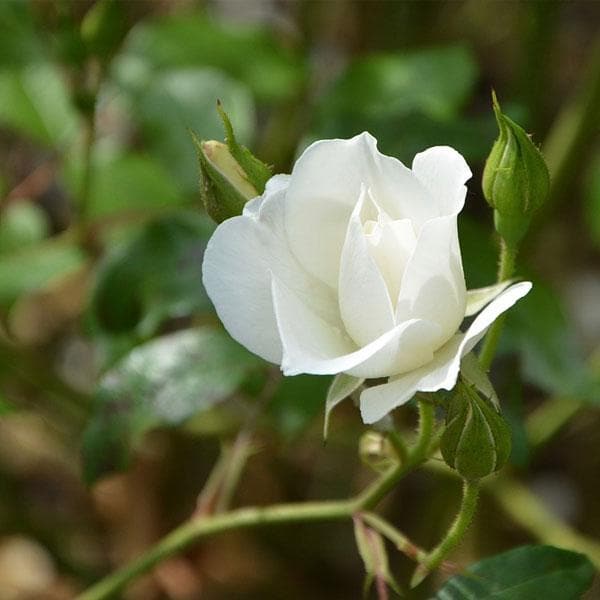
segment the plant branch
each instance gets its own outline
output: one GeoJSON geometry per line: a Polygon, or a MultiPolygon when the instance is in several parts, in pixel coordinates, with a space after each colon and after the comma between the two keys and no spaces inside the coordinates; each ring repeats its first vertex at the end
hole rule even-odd
{"type": "Polygon", "coordinates": [[[206,518],[195,519],[175,529],[147,552],[124,568],[110,575],[79,596],[77,600],[104,600],[113,596],[125,587],[128,583],[149,570],[163,560],[186,549],[197,541],[216,534],[232,530],[246,529],[277,524],[348,519],[353,513],[353,502],[344,501],[284,504],[261,508],[244,508],[206,518]]]}
{"type": "Polygon", "coordinates": [[[358,495],[355,501],[356,510],[374,508],[382,498],[386,496],[404,476],[422,463],[428,456],[428,452],[431,446],[431,442],[435,420],[434,407],[429,402],[419,401],[419,436],[416,443],[409,456],[407,462],[394,465],[387,470],[380,478],[358,495]]]}
{"type": "MultiPolygon", "coordinates": [[[[400,479],[428,458],[434,426],[434,407],[430,403],[419,401],[420,420],[419,435],[407,462],[403,465],[396,465],[387,470],[360,494],[348,500],[305,503],[284,504],[267,507],[244,508],[203,518],[197,518],[180,526],[174,530],[139,558],[102,580],[79,596],[77,600],[106,600],[121,591],[128,583],[149,570],[163,560],[187,548],[202,539],[215,534],[236,529],[251,528],[276,524],[349,519],[356,513],[371,509],[386,495],[390,492],[400,479]]],[[[384,528],[392,537],[396,544],[405,540],[404,536],[390,526],[384,528]]],[[[383,520],[375,521],[382,527],[383,520]]]]}
{"type": "Polygon", "coordinates": [[[427,555],[426,551],[415,544],[390,523],[375,513],[369,512],[361,512],[360,517],[364,522],[377,531],[393,543],[397,549],[408,557],[419,562],[425,559],[427,555]]]}

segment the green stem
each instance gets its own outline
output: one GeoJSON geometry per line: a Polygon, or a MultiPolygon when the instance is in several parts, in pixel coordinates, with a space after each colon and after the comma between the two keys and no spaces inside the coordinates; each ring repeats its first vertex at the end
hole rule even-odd
{"type": "Polygon", "coordinates": [[[457,546],[462,539],[472,521],[477,505],[479,490],[479,481],[463,481],[463,495],[460,509],[446,535],[443,539],[428,555],[417,568],[411,581],[411,587],[416,587],[423,581],[431,571],[438,567],[449,553],[452,550],[457,546]]]}
{"type": "MultiPolygon", "coordinates": [[[[504,316],[502,315],[496,319],[490,328],[486,336],[479,358],[480,363],[484,370],[488,370],[492,363],[500,337],[504,321],[504,316]]],[[[502,239],[501,244],[500,260],[497,279],[498,282],[506,281],[514,275],[517,250],[508,246],[502,239]]]]}
{"type": "Polygon", "coordinates": [[[353,512],[353,503],[347,501],[284,504],[263,508],[245,508],[213,516],[209,518],[193,520],[177,528],[147,552],[124,568],[110,575],[80,595],[77,600],[103,600],[112,597],[124,588],[128,583],[149,570],[163,560],[187,548],[199,540],[212,535],[228,531],[285,523],[337,520],[349,518],[353,512]]]}
{"type": "Polygon", "coordinates": [[[419,437],[406,462],[392,466],[377,480],[356,498],[355,502],[356,510],[374,508],[382,498],[386,496],[407,473],[413,470],[423,462],[428,456],[428,452],[430,448],[435,420],[434,406],[427,402],[419,401],[419,437]]]}
{"type": "Polygon", "coordinates": [[[419,562],[426,558],[427,552],[415,544],[402,533],[387,521],[375,513],[368,512],[364,512],[359,514],[364,522],[377,531],[392,542],[398,550],[410,558],[419,562]]]}
{"type": "Polygon", "coordinates": [[[235,529],[250,528],[274,524],[318,521],[339,520],[352,517],[356,513],[373,508],[397,483],[403,476],[426,460],[429,454],[435,419],[433,405],[427,402],[419,401],[420,421],[419,436],[406,464],[392,467],[385,472],[361,493],[357,496],[348,500],[285,504],[262,508],[245,508],[204,518],[199,518],[179,526],[139,558],[102,580],[79,596],[77,600],[103,600],[112,597],[120,591],[130,582],[150,569],[163,560],[185,549],[201,539],[219,533],[235,529]]]}
{"type": "Polygon", "coordinates": [[[387,433],[387,437],[389,442],[393,448],[401,464],[405,464],[408,460],[409,456],[408,448],[404,441],[397,431],[391,431],[387,433]]]}

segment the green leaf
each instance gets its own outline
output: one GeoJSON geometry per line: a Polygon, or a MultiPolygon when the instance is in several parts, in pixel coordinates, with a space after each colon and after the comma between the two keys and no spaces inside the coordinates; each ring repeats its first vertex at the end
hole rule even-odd
{"type": "MultiPolygon", "coordinates": [[[[178,191],[175,181],[155,159],[145,155],[133,153],[118,155],[97,152],[93,159],[93,175],[91,184],[88,213],[90,218],[104,217],[122,212],[126,213],[135,211],[148,210],[183,204],[185,200],[178,191]]],[[[71,160],[66,163],[64,176],[73,194],[76,198],[81,187],[83,165],[77,156],[73,156],[71,160]]]]}
{"type": "Polygon", "coordinates": [[[208,310],[210,305],[201,281],[201,267],[203,251],[214,226],[204,217],[196,213],[184,212],[159,219],[146,225],[138,234],[108,255],[100,269],[91,302],[91,315],[96,325],[108,334],[132,333],[144,338],[154,334],[164,319],[186,317],[198,312],[208,310]]]}
{"type": "Polygon", "coordinates": [[[547,392],[598,404],[600,396],[600,378],[592,373],[586,365],[582,350],[567,319],[560,299],[550,288],[540,281],[535,281],[531,293],[513,309],[507,322],[506,346],[521,354],[524,378],[547,392]]]}
{"type": "Polygon", "coordinates": [[[148,21],[134,30],[129,38],[125,54],[126,58],[148,64],[152,70],[158,71],[181,67],[195,67],[208,66],[218,69],[243,82],[262,100],[279,100],[294,95],[302,84],[306,73],[306,66],[295,52],[279,44],[267,29],[254,26],[238,27],[215,22],[196,14],[181,14],[148,21]]]}
{"type": "Polygon", "coordinates": [[[70,139],[77,130],[77,116],[74,108],[70,103],[66,86],[61,75],[55,67],[47,63],[36,63],[18,68],[8,68],[0,69],[0,124],[13,129],[39,142],[53,147],[62,146],[70,139]]]}
{"type": "Polygon", "coordinates": [[[198,182],[196,158],[189,131],[196,131],[202,139],[222,139],[223,128],[218,114],[215,108],[217,99],[221,99],[229,109],[235,121],[237,134],[241,140],[249,140],[253,134],[255,117],[253,100],[247,88],[223,73],[209,68],[188,67],[162,71],[153,69],[151,63],[124,59],[118,64],[117,77],[120,93],[124,94],[129,116],[140,127],[148,149],[174,177],[180,190],[190,194],[197,194],[198,182]]]}
{"type": "Polygon", "coordinates": [[[451,46],[444,48],[434,48],[405,53],[372,55],[352,63],[335,84],[327,100],[328,109],[332,111],[354,112],[400,116],[415,112],[437,117],[453,117],[470,95],[476,78],[476,67],[469,51],[464,46],[451,46]]]}
{"type": "Polygon", "coordinates": [[[261,364],[260,360],[246,351],[221,330],[205,327],[182,331],[161,337],[137,347],[104,375],[97,388],[95,412],[84,433],[83,446],[84,471],[85,479],[91,483],[106,473],[127,467],[131,449],[146,431],[157,426],[177,426],[193,416],[212,407],[233,394],[250,372],[261,364]]]}
{"type": "Polygon", "coordinates": [[[5,0],[0,3],[0,30],[2,34],[0,38],[0,67],[22,65],[39,60],[43,57],[43,48],[39,34],[36,30],[31,13],[31,3],[22,2],[17,0],[5,0]]]}
{"type": "Polygon", "coordinates": [[[7,308],[21,295],[40,288],[46,284],[52,279],[75,270],[83,265],[85,257],[82,251],[72,243],[68,243],[64,238],[54,240],[48,240],[17,252],[0,255],[0,308],[7,308]]]}
{"type": "Polygon", "coordinates": [[[542,598],[546,600],[579,600],[591,584],[594,574],[594,567],[584,555],[549,546],[539,546],[531,545],[517,548],[481,561],[469,567],[464,574],[453,577],[436,593],[435,600],[478,600],[482,599],[507,600],[530,600],[534,598],[542,598]]]}
{"type": "Polygon", "coordinates": [[[410,164],[415,153],[429,146],[445,144],[455,147],[471,161],[484,158],[493,139],[495,131],[493,118],[487,115],[482,118],[459,119],[459,112],[473,91],[477,75],[477,69],[472,55],[465,47],[454,45],[408,52],[371,55],[352,63],[323,96],[318,107],[315,128],[312,132],[316,138],[347,137],[368,129],[378,140],[380,149],[410,164]]]}
{"type": "Polygon", "coordinates": [[[323,436],[325,440],[328,434],[330,413],[339,403],[349,396],[362,385],[365,380],[342,373],[335,376],[328,390],[325,405],[325,412],[323,436]]]}

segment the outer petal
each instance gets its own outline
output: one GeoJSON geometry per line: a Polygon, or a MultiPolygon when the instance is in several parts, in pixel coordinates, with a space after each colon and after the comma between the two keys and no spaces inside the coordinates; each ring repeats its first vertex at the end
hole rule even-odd
{"type": "Polygon", "coordinates": [[[416,155],[412,165],[412,171],[421,182],[429,191],[436,203],[439,215],[446,215],[455,214],[462,210],[466,193],[465,182],[473,176],[464,158],[453,148],[445,146],[436,146],[428,149],[416,155]]]}
{"type": "Polygon", "coordinates": [[[411,320],[395,327],[362,348],[358,348],[343,331],[331,325],[320,317],[287,286],[273,276],[272,286],[273,298],[279,331],[283,345],[282,369],[287,376],[301,373],[324,374],[334,374],[345,372],[356,377],[367,378],[381,377],[415,368],[430,361],[433,355],[431,351],[431,339],[440,333],[435,325],[422,320],[411,320]]]}
{"type": "Polygon", "coordinates": [[[232,337],[258,355],[272,362],[281,363],[282,348],[273,307],[271,291],[271,273],[275,274],[288,285],[323,318],[339,326],[339,312],[333,292],[303,270],[290,250],[286,239],[283,220],[286,178],[277,176],[269,181],[264,195],[247,203],[243,215],[224,221],[215,231],[206,248],[203,264],[203,282],[221,320],[232,337]]]}
{"type": "Polygon", "coordinates": [[[341,317],[350,336],[359,346],[367,344],[394,327],[395,323],[394,313],[385,281],[370,253],[361,222],[361,213],[367,192],[363,186],[361,198],[354,209],[350,219],[341,258],[339,277],[339,304],[341,317]]]}
{"type": "Polygon", "coordinates": [[[412,255],[407,264],[402,280],[396,311],[396,321],[400,322],[406,319],[421,318],[436,323],[440,326],[440,338],[437,343],[437,348],[447,341],[457,330],[464,317],[466,298],[466,289],[460,253],[455,214],[430,220],[423,225],[412,255]]]}
{"type": "Polygon", "coordinates": [[[393,409],[411,399],[417,391],[432,392],[442,389],[451,390],[456,383],[460,368],[461,358],[470,352],[496,319],[530,291],[532,286],[530,282],[521,282],[510,287],[497,296],[475,319],[465,334],[458,334],[436,352],[432,361],[421,368],[392,379],[388,383],[363,390],[360,399],[360,405],[363,422],[368,423],[376,422],[393,409]]]}
{"type": "Polygon", "coordinates": [[[291,247],[301,264],[312,274],[336,289],[338,282],[339,263],[345,237],[347,224],[363,184],[372,191],[376,199],[393,219],[412,218],[420,223],[436,213],[431,212],[431,200],[427,192],[410,170],[396,159],[381,154],[377,149],[375,140],[369,133],[363,133],[348,140],[325,140],[314,143],[303,153],[294,166],[287,194],[286,225],[291,247]]]}

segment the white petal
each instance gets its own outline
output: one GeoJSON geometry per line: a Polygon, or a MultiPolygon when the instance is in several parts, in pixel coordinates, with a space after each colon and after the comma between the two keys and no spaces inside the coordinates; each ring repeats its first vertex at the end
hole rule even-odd
{"type": "Polygon", "coordinates": [[[416,240],[412,222],[408,219],[394,221],[381,215],[374,232],[366,236],[369,246],[369,251],[376,263],[385,281],[394,309],[398,298],[402,279],[407,263],[414,250],[416,240]]]}
{"type": "Polygon", "coordinates": [[[420,320],[408,321],[393,328],[366,346],[358,348],[342,329],[334,327],[320,317],[287,286],[273,276],[272,285],[273,299],[279,332],[283,345],[282,369],[287,376],[301,373],[324,374],[334,374],[345,372],[356,377],[367,378],[382,377],[417,367],[431,360],[431,339],[438,334],[438,328],[433,324],[420,320]]]}
{"type": "Polygon", "coordinates": [[[451,390],[456,383],[460,367],[461,358],[471,351],[495,320],[529,292],[532,286],[530,282],[522,282],[511,286],[494,299],[475,319],[465,334],[457,334],[436,352],[431,362],[418,369],[391,379],[388,383],[363,390],[360,399],[361,416],[366,424],[378,421],[394,408],[410,400],[417,391],[432,392],[442,389],[451,390]]]}
{"type": "Polygon", "coordinates": [[[347,331],[358,346],[366,345],[395,326],[394,314],[385,281],[369,251],[368,243],[363,232],[363,226],[361,222],[361,213],[367,194],[365,187],[350,219],[341,259],[338,290],[340,313],[347,331]]]}
{"type": "Polygon", "coordinates": [[[448,215],[457,213],[463,208],[466,191],[465,182],[473,176],[463,156],[452,148],[445,146],[436,146],[428,149],[416,155],[412,165],[412,171],[421,182],[430,192],[438,208],[438,215],[448,215]]]}
{"type": "Polygon", "coordinates": [[[243,215],[229,219],[219,225],[208,243],[203,259],[203,282],[220,318],[230,335],[251,351],[272,362],[279,363],[282,355],[282,348],[273,307],[271,289],[271,271],[314,306],[322,317],[336,323],[340,322],[336,299],[332,291],[302,269],[288,247],[283,222],[285,188],[281,186],[275,193],[254,199],[246,204],[243,215]]]}
{"type": "Polygon", "coordinates": [[[382,155],[377,149],[375,139],[369,134],[363,133],[348,140],[325,140],[314,143],[303,153],[294,166],[288,189],[288,206],[286,210],[286,226],[292,249],[303,266],[316,277],[335,288],[338,283],[339,264],[348,221],[359,196],[363,184],[372,191],[376,200],[393,219],[413,218],[420,223],[433,214],[431,201],[427,192],[410,170],[396,159],[382,155]]]}
{"type": "Polygon", "coordinates": [[[473,289],[467,291],[467,302],[465,312],[465,317],[471,316],[477,313],[486,305],[505,289],[514,282],[512,280],[508,280],[486,287],[473,289]]]}
{"type": "Polygon", "coordinates": [[[277,174],[272,177],[267,181],[264,194],[266,197],[279,191],[287,189],[290,181],[291,176],[287,174],[277,174]]]}
{"type": "Polygon", "coordinates": [[[396,311],[396,321],[399,323],[407,319],[419,318],[434,322],[440,326],[440,337],[437,343],[437,348],[447,341],[457,330],[464,317],[466,298],[466,290],[457,233],[456,216],[450,215],[429,220],[422,227],[412,255],[407,264],[402,280],[396,311]]]}

